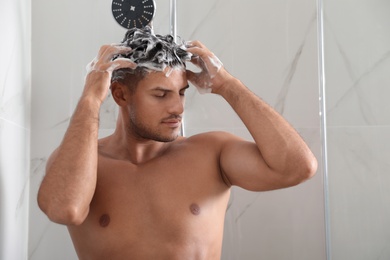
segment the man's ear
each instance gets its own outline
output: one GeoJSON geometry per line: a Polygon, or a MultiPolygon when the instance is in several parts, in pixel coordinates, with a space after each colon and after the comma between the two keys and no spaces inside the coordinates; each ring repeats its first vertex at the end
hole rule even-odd
{"type": "Polygon", "coordinates": [[[127,86],[119,82],[115,81],[110,85],[111,93],[115,101],[119,106],[123,106],[127,105],[128,94],[129,90],[128,90],[127,86]]]}

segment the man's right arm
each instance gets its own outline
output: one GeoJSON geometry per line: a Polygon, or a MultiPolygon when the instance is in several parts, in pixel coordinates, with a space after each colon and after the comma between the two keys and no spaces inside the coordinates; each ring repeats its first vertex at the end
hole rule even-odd
{"type": "Polygon", "coordinates": [[[77,106],[61,144],[53,153],[48,160],[46,167],[46,174],[39,189],[38,198],[38,202],[40,207],[53,222],[69,225],[70,224],[81,224],[89,212],[89,204],[92,199],[96,185],[97,165],[97,147],[98,131],[99,103],[91,98],[86,98],[82,97],[77,106]]]}
{"type": "Polygon", "coordinates": [[[107,94],[109,89],[112,71],[116,69],[128,67],[134,69],[136,65],[129,60],[118,59],[112,62],[112,58],[119,53],[128,53],[132,50],[126,47],[110,45],[106,45],[101,48],[98,57],[89,65],[89,72],[87,76],[83,93],[78,103],[62,142],[58,148],[53,152],[48,161],[46,167],[46,174],[41,184],[38,194],[38,203],[42,211],[54,222],[69,225],[77,225],[83,223],[89,212],[89,206],[94,194],[97,178],[99,113],[100,107],[107,94]]]}

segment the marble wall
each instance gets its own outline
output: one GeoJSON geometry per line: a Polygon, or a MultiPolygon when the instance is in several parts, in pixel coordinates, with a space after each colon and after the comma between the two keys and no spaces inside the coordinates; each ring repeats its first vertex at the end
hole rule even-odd
{"type": "MultiPolygon", "coordinates": [[[[318,97],[317,20],[315,0],[266,0],[262,1],[236,0],[199,0],[195,1],[178,1],[178,34],[187,40],[201,40],[220,58],[230,72],[239,78],[251,89],[280,112],[296,128],[316,154],[317,158],[321,159],[320,125],[318,97]]],[[[110,0],[64,1],[34,0],[32,7],[32,116],[30,210],[29,259],[77,259],[66,227],[49,222],[37,206],[35,197],[44,172],[45,163],[49,155],[61,140],[83,87],[86,64],[95,57],[99,47],[103,44],[121,41],[125,31],[116,24],[110,12],[110,0]]],[[[317,175],[311,180],[300,186],[272,192],[256,193],[234,188],[226,217],[223,250],[223,259],[268,259],[279,260],[325,259],[324,201],[321,166],[317,175]]],[[[246,129],[224,100],[214,95],[200,95],[193,88],[187,95],[185,122],[185,134],[189,135],[211,130],[225,130],[246,138],[251,139],[246,129]]],[[[101,137],[109,134],[114,130],[117,110],[110,96],[101,109],[101,137]]],[[[169,0],[156,0],[157,12],[154,22],[155,31],[162,34],[169,33],[169,0]]]]}
{"type": "Polygon", "coordinates": [[[27,252],[29,196],[29,173],[30,129],[30,105],[31,71],[30,63],[31,55],[30,39],[31,35],[30,23],[31,15],[31,4],[29,0],[18,0],[14,1],[0,1],[0,33],[1,37],[0,46],[0,160],[0,259],[27,259],[27,252]]]}
{"type": "Polygon", "coordinates": [[[390,104],[387,100],[390,95],[390,19],[389,15],[390,1],[372,0],[340,1],[328,0],[324,2],[326,94],[327,99],[329,187],[330,192],[331,254],[332,259],[378,259],[382,260],[390,259],[390,231],[389,227],[390,213],[390,144],[390,104]]]}

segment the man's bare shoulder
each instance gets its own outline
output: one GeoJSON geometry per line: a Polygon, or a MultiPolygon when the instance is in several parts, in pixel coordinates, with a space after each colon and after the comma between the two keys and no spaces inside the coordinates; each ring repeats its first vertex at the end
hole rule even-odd
{"type": "Polygon", "coordinates": [[[212,150],[218,153],[222,151],[222,150],[226,145],[241,142],[245,140],[235,135],[228,132],[220,131],[209,131],[211,132],[206,132],[194,135],[189,137],[184,141],[188,143],[188,144],[198,148],[203,149],[212,150]]]}
{"type": "MultiPolygon", "coordinates": [[[[191,156],[195,153],[204,153],[207,151],[208,157],[212,154],[218,156],[221,151],[226,144],[236,141],[241,140],[240,138],[230,133],[222,131],[210,131],[183,137],[183,136],[178,137],[175,141],[170,142],[165,145],[170,148],[165,150],[170,152],[163,153],[166,155],[171,154],[174,152],[178,153],[182,156],[191,156]]],[[[117,159],[121,158],[121,149],[119,149],[119,145],[113,140],[112,136],[108,136],[98,140],[98,150],[99,156],[106,158],[117,159]]]]}
{"type": "Polygon", "coordinates": [[[211,132],[206,132],[193,135],[189,137],[188,137],[186,141],[191,142],[203,144],[208,146],[211,145],[222,144],[228,141],[237,140],[240,138],[230,133],[222,131],[209,131],[211,132]]]}
{"type": "MultiPolygon", "coordinates": [[[[208,131],[210,132],[205,132],[183,137],[183,136],[178,137],[175,141],[171,142],[172,145],[180,144],[197,145],[213,146],[218,144],[222,144],[227,141],[238,140],[240,140],[240,138],[228,132],[222,131],[208,131]]],[[[103,137],[98,140],[99,148],[105,146],[111,142],[112,136],[106,136],[108,137],[103,137]]]]}

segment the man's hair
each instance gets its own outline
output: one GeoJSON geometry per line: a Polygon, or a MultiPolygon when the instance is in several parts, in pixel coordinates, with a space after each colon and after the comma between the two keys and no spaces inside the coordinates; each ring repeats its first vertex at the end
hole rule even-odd
{"type": "Polygon", "coordinates": [[[139,81],[145,77],[149,72],[156,71],[163,71],[167,68],[172,69],[185,69],[185,62],[191,59],[192,54],[186,51],[185,45],[183,41],[179,44],[175,43],[173,36],[169,35],[155,35],[151,27],[147,26],[141,29],[135,28],[128,30],[122,42],[123,45],[131,48],[133,50],[128,54],[119,55],[113,58],[127,58],[138,65],[135,69],[126,68],[113,71],[112,75],[111,82],[117,81],[129,86],[130,90],[134,90],[139,81]]]}

